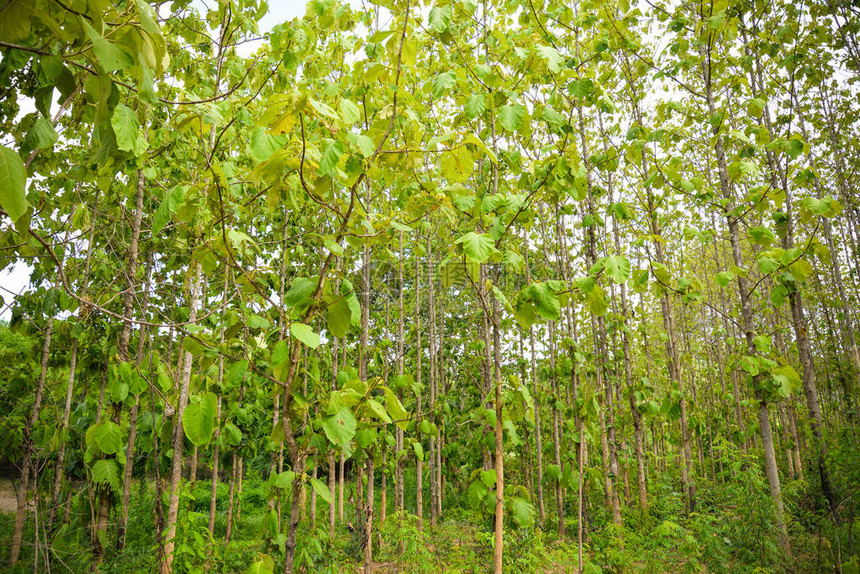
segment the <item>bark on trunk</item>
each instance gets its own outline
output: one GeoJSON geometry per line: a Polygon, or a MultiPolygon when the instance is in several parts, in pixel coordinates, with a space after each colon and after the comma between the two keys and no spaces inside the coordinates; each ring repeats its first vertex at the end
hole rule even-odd
{"type": "MultiPolygon", "coordinates": [[[[183,368],[181,375],[178,402],[174,415],[173,454],[170,482],[170,495],[163,542],[164,548],[164,558],[161,568],[161,574],[171,574],[174,555],[176,527],[179,508],[179,491],[184,455],[184,441],[185,437],[182,425],[182,417],[188,402],[193,355],[186,351],[181,351],[185,353],[183,368]]],[[[191,298],[189,320],[192,325],[196,322],[200,295],[200,264],[196,263],[192,272],[191,298]]]]}

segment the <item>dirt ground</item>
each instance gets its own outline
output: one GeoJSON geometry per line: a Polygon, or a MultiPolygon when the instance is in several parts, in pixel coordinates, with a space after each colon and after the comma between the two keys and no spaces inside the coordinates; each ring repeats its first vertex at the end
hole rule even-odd
{"type": "Polygon", "coordinates": [[[17,506],[17,501],[15,488],[12,480],[5,478],[0,478],[0,512],[7,513],[15,513],[17,506]]]}

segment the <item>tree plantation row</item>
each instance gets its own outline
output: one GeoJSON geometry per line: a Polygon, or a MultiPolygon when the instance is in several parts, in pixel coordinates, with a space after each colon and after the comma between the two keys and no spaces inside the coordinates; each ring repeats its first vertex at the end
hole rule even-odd
{"type": "Polygon", "coordinates": [[[255,0],[193,2],[9,0],[0,4],[0,282],[5,300],[0,326],[0,464],[3,468],[0,557],[12,572],[809,572],[860,572],[860,356],[858,344],[860,12],[849,2],[554,0],[310,0],[302,17],[279,17],[287,8],[255,0]]]}

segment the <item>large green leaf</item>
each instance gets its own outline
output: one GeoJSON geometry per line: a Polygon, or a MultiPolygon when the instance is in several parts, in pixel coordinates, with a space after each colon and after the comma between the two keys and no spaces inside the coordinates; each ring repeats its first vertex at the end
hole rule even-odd
{"type": "Polygon", "coordinates": [[[274,561],[269,555],[258,555],[256,559],[246,571],[246,574],[273,574],[274,570],[274,561]]]}
{"type": "Polygon", "coordinates": [[[324,175],[329,173],[338,163],[341,157],[344,153],[344,147],[342,142],[338,141],[335,141],[328,145],[323,154],[319,166],[319,173],[324,175]]]}
{"type": "Polygon", "coordinates": [[[469,120],[473,120],[481,115],[486,109],[485,99],[483,94],[473,94],[464,106],[465,115],[469,120]]]}
{"type": "Polygon", "coordinates": [[[23,162],[17,152],[4,146],[0,146],[0,205],[8,214],[11,219],[16,223],[28,213],[29,204],[26,199],[25,192],[26,175],[23,162]]]}
{"type": "Polygon", "coordinates": [[[131,109],[120,103],[116,107],[111,118],[111,125],[115,134],[118,149],[132,153],[136,156],[140,156],[144,154],[148,147],[148,143],[142,132],[137,116],[131,109]]]}
{"type": "Polygon", "coordinates": [[[432,94],[434,98],[439,98],[454,87],[456,84],[456,75],[452,72],[445,72],[439,75],[432,81],[432,94]]]}
{"type": "Polygon", "coordinates": [[[310,482],[314,492],[328,504],[333,504],[333,499],[330,490],[322,480],[314,478],[310,478],[310,482]]]}
{"type": "Polygon", "coordinates": [[[356,431],[356,420],[351,411],[346,407],[342,407],[334,414],[323,419],[322,425],[325,433],[330,442],[345,450],[354,436],[356,431]]]}
{"type": "Polygon", "coordinates": [[[398,397],[395,394],[390,388],[386,387],[385,390],[385,402],[387,411],[394,421],[401,429],[406,430],[408,423],[408,414],[398,397]]]}
{"type": "Polygon", "coordinates": [[[361,110],[355,103],[348,99],[344,98],[340,102],[339,106],[341,119],[345,125],[352,125],[358,122],[361,118],[361,110]]]}
{"type": "Polygon", "coordinates": [[[297,322],[293,322],[290,326],[291,334],[297,339],[310,348],[315,350],[320,344],[320,337],[313,329],[313,328],[303,323],[297,322]]]}
{"type": "Polygon", "coordinates": [[[122,434],[119,426],[111,421],[106,421],[97,428],[95,436],[96,443],[101,451],[106,454],[114,454],[120,452],[123,446],[122,434]]]}
{"type": "Polygon", "coordinates": [[[748,234],[751,240],[760,245],[769,246],[776,238],[773,232],[767,228],[762,226],[748,228],[748,234]]]}
{"type": "Polygon", "coordinates": [[[270,135],[265,127],[260,126],[254,129],[251,134],[247,149],[250,156],[254,161],[260,162],[267,161],[275,151],[283,148],[287,140],[286,135],[270,135]]]}
{"type": "Polygon", "coordinates": [[[535,311],[544,318],[551,320],[556,320],[560,319],[560,313],[561,303],[554,290],[545,282],[534,283],[525,288],[522,295],[527,298],[533,303],[535,311]]]}
{"type": "Polygon", "coordinates": [[[606,297],[605,291],[599,285],[595,285],[593,289],[586,294],[586,301],[592,313],[599,316],[605,314],[608,309],[609,303],[606,297]]]}
{"type": "Polygon", "coordinates": [[[191,442],[198,446],[205,445],[211,440],[215,426],[217,410],[217,398],[213,393],[209,392],[202,396],[200,402],[189,404],[184,411],[182,418],[182,425],[186,435],[191,442]]]}
{"type": "Polygon", "coordinates": [[[386,423],[392,422],[391,418],[382,404],[377,401],[373,399],[368,399],[365,403],[365,408],[369,410],[372,415],[386,423]]]}
{"type": "Polygon", "coordinates": [[[514,105],[505,105],[498,109],[498,122],[507,130],[513,132],[519,129],[525,116],[526,111],[525,107],[519,104],[514,105]]]}
{"type": "Polygon", "coordinates": [[[604,259],[604,268],[606,273],[611,279],[617,283],[624,283],[630,276],[631,269],[629,261],[624,256],[616,256],[612,257],[608,257],[604,259]]]}
{"type": "Polygon", "coordinates": [[[85,19],[81,19],[87,35],[90,39],[93,45],[93,50],[103,70],[107,72],[111,72],[125,69],[132,66],[135,62],[133,57],[121,49],[116,45],[108,41],[89,24],[85,19]]]}
{"type": "Polygon", "coordinates": [[[117,493],[121,491],[121,469],[117,460],[113,458],[108,459],[100,459],[95,462],[92,467],[92,479],[95,484],[107,484],[117,493]]]}
{"type": "Polygon", "coordinates": [[[452,8],[449,6],[441,7],[435,6],[429,11],[428,22],[433,30],[440,33],[444,32],[450,24],[452,16],[452,8]]]}
{"type": "Polygon", "coordinates": [[[564,59],[561,55],[555,48],[540,44],[535,47],[538,53],[542,59],[546,60],[548,69],[553,72],[559,72],[564,61],[564,59]]]}
{"type": "Polygon", "coordinates": [[[512,515],[514,520],[519,527],[524,528],[529,528],[533,525],[535,512],[534,507],[526,500],[520,497],[513,497],[511,505],[512,515]]]}
{"type": "Polygon", "coordinates": [[[329,331],[336,337],[341,338],[345,336],[351,324],[351,311],[348,303],[345,297],[339,296],[327,307],[327,323],[329,331]]]}
{"type": "Polygon", "coordinates": [[[47,148],[53,145],[58,139],[58,135],[49,121],[43,117],[39,117],[34,123],[24,140],[23,145],[28,149],[38,149],[47,148]]]}
{"type": "Polygon", "coordinates": [[[348,138],[349,142],[355,146],[364,157],[369,158],[376,152],[376,145],[372,139],[365,135],[349,133],[348,138]]]}
{"type": "Polygon", "coordinates": [[[480,263],[486,262],[495,251],[495,242],[491,236],[487,234],[477,234],[473,232],[469,232],[457,239],[454,243],[462,245],[464,253],[468,259],[480,263]]]}
{"type": "Polygon", "coordinates": [[[153,217],[151,228],[151,233],[153,237],[157,236],[168,222],[171,220],[171,215],[175,213],[184,198],[186,190],[185,186],[174,186],[164,197],[158,209],[153,217]]]}

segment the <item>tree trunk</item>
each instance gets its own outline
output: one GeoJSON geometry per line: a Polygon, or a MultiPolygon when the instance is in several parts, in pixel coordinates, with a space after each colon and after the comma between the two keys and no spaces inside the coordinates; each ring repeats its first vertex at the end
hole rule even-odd
{"type": "MultiPolygon", "coordinates": [[[[790,546],[774,449],[770,424],[767,400],[761,390],[756,390],[756,397],[759,402],[759,414],[760,432],[764,449],[766,474],[769,482],[770,492],[776,506],[776,518],[783,550],[790,555],[790,546]]],[[[718,163],[720,186],[724,199],[728,202],[726,216],[733,261],[736,266],[743,268],[743,262],[737,218],[730,211],[735,203],[730,184],[726,159],[721,136],[715,128],[714,132],[715,150],[718,163]]],[[[747,350],[747,354],[753,356],[757,354],[754,341],[755,329],[749,292],[745,276],[737,276],[737,281],[747,350]]],[[[708,109],[712,117],[716,112],[714,102],[710,68],[706,62],[702,66],[708,109]]],[[[753,379],[753,386],[758,388],[760,374],[753,379]]]]}
{"type": "Polygon", "coordinates": [[[501,342],[500,338],[501,320],[498,299],[493,295],[493,332],[494,398],[496,419],[494,432],[495,446],[494,456],[496,477],[496,495],[493,567],[494,574],[501,574],[503,570],[503,540],[504,518],[504,471],[503,448],[503,408],[501,388],[502,384],[501,365],[501,342]]]}
{"type": "Polygon", "coordinates": [[[18,562],[26,516],[31,473],[34,475],[35,484],[35,470],[32,466],[33,450],[31,435],[38,421],[41,410],[41,405],[48,366],[54,319],[49,317],[46,324],[40,367],[40,373],[35,392],[35,397],[29,418],[25,427],[23,439],[24,452],[21,464],[21,479],[17,495],[17,507],[12,539],[10,545],[9,566],[13,566],[18,562]]]}
{"type": "MultiPolygon", "coordinates": [[[[173,451],[172,467],[170,481],[170,495],[163,542],[164,548],[164,560],[161,567],[161,574],[171,574],[174,554],[176,527],[179,509],[179,491],[184,455],[184,444],[185,436],[182,424],[182,417],[188,402],[193,356],[188,351],[183,351],[185,355],[179,390],[178,403],[174,416],[173,451]]],[[[189,321],[193,325],[196,321],[200,295],[200,264],[196,263],[192,271],[191,286],[191,297],[189,321]]]]}

